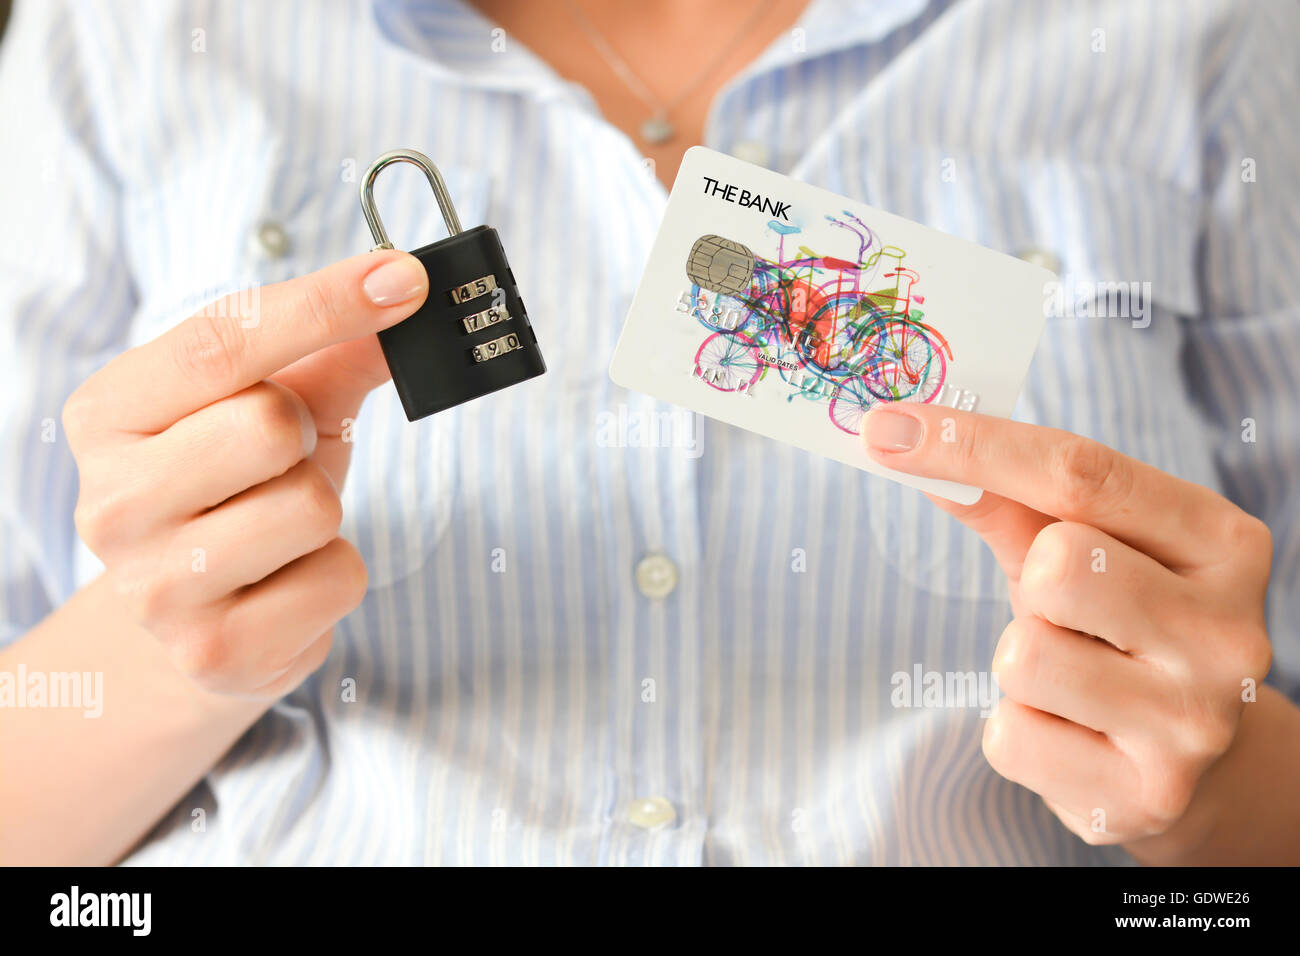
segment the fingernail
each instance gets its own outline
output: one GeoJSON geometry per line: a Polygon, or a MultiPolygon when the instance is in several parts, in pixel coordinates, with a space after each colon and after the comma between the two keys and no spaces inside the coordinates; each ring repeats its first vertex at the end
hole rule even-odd
{"type": "Polygon", "coordinates": [[[427,285],[427,274],[418,260],[410,256],[401,256],[385,263],[367,274],[363,281],[363,290],[367,298],[376,305],[385,307],[395,305],[411,300],[424,291],[427,285]]]}
{"type": "Polygon", "coordinates": [[[918,446],[923,434],[923,425],[919,420],[905,413],[882,408],[871,412],[864,419],[863,441],[870,449],[883,452],[896,453],[911,450],[918,446]]]}

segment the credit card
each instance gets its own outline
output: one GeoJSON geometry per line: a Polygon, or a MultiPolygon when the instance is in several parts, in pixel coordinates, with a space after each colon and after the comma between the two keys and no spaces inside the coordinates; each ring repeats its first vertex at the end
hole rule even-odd
{"type": "Polygon", "coordinates": [[[859,437],[865,411],[886,401],[927,403],[1006,417],[1014,407],[1046,319],[1045,295],[1056,277],[1045,269],[704,147],[693,147],[686,153],[609,369],[614,383],[747,430],[962,503],[977,502],[981,490],[953,482],[910,476],[878,465],[867,456],[859,437]]]}

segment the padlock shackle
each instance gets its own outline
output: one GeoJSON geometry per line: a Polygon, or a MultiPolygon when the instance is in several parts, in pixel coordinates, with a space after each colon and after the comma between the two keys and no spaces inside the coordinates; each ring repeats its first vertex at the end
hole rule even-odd
{"type": "Polygon", "coordinates": [[[373,162],[363,178],[361,186],[361,202],[364,214],[376,244],[371,251],[394,248],[375,208],[373,192],[375,179],[380,171],[390,164],[401,162],[408,162],[420,168],[428,180],[439,206],[450,236],[462,232],[462,226],[450,198],[444,181],[438,169],[428,157],[416,150],[400,149],[386,152],[373,162]]]}

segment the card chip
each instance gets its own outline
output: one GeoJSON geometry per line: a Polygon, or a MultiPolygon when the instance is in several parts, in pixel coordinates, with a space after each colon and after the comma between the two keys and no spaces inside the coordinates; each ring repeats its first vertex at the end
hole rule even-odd
{"type": "Polygon", "coordinates": [[[688,277],[703,289],[733,296],[740,296],[748,291],[754,273],[755,259],[753,252],[744,245],[717,235],[705,235],[696,240],[692,247],[687,261],[686,270],[688,277]]]}

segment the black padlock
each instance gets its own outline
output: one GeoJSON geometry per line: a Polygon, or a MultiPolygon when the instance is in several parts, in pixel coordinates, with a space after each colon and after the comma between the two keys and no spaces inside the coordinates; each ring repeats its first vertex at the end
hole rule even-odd
{"type": "Polygon", "coordinates": [[[376,243],[373,250],[393,248],[374,206],[373,187],[378,171],[395,162],[411,162],[425,173],[447,225],[449,237],[412,251],[430,277],[428,300],[411,316],[378,335],[408,421],[418,419],[542,374],[547,370],[496,229],[481,224],[464,232],[439,171],[426,156],[413,150],[394,150],[381,156],[369,167],[361,186],[361,206],[376,243]]]}

